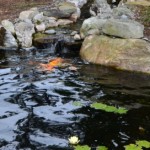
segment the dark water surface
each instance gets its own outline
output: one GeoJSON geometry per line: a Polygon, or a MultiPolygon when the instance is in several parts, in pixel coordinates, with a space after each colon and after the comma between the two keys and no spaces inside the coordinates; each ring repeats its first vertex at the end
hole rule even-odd
{"type": "Polygon", "coordinates": [[[58,68],[51,72],[42,71],[38,69],[39,63],[47,62],[51,57],[48,52],[40,51],[28,52],[22,51],[20,52],[0,52],[0,150],[13,150],[18,149],[31,150],[70,150],[72,149],[68,142],[68,137],[75,135],[80,138],[80,144],[86,144],[92,147],[95,147],[99,145],[105,145],[111,150],[124,150],[123,146],[131,143],[135,143],[136,140],[146,140],[150,141],[150,76],[119,71],[95,65],[85,64],[78,58],[65,59],[65,60],[79,69],[76,71],[71,71],[68,67],[58,68]],[[88,106],[93,102],[99,102],[118,107],[124,107],[129,110],[127,114],[121,115],[106,112],[99,110],[94,110],[88,106]],[[73,101],[79,101],[85,106],[74,106],[73,101]]]}

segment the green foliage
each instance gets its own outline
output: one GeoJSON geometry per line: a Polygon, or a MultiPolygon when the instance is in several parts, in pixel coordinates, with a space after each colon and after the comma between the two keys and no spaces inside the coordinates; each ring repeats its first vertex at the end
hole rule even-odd
{"type": "Polygon", "coordinates": [[[141,141],[136,141],[136,144],[130,144],[125,146],[125,150],[144,150],[141,148],[150,148],[150,142],[149,142],[145,140],[139,140],[141,141]]]}
{"type": "Polygon", "coordinates": [[[91,148],[87,145],[82,146],[78,145],[74,147],[75,149],[73,150],[91,150],[91,148]]]}
{"type": "Polygon", "coordinates": [[[124,114],[127,113],[128,110],[124,108],[120,107],[121,108],[117,108],[113,106],[108,106],[108,105],[96,102],[96,103],[91,104],[91,107],[97,109],[103,110],[103,111],[116,113],[120,114],[124,114]]]}

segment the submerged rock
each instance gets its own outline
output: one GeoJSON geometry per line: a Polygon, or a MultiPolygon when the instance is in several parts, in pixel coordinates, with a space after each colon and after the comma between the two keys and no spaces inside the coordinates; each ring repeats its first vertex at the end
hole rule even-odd
{"type": "Polygon", "coordinates": [[[15,24],[15,28],[17,37],[18,40],[20,45],[22,46],[20,47],[27,48],[32,46],[32,34],[35,33],[34,24],[31,24],[33,23],[29,20],[24,21],[20,22],[19,22],[15,24]]]}
{"type": "Polygon", "coordinates": [[[105,34],[114,36],[124,38],[141,38],[143,37],[144,27],[143,25],[135,21],[126,19],[110,19],[106,21],[102,29],[103,33],[105,33],[105,34]]]}
{"type": "Polygon", "coordinates": [[[95,35],[91,35],[84,40],[82,47],[80,51],[80,56],[81,54],[82,59],[86,60],[89,62],[96,64],[108,66],[123,70],[135,71],[140,72],[146,73],[150,73],[150,43],[147,42],[141,39],[128,39],[112,38],[105,36],[101,35],[99,36],[95,35]]]}

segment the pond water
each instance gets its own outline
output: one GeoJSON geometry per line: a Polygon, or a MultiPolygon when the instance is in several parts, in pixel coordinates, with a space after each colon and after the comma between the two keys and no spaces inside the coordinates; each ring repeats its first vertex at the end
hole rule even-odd
{"type": "Polygon", "coordinates": [[[77,70],[71,70],[68,66],[62,67],[57,67],[52,71],[44,71],[39,69],[38,67],[40,63],[44,63],[53,58],[48,51],[36,51],[23,51],[15,52],[11,51],[7,52],[0,51],[0,150],[7,150],[24,149],[28,150],[32,149],[39,150],[69,150],[73,149],[68,142],[68,138],[75,135],[79,137],[81,145],[88,145],[94,150],[99,145],[103,145],[109,148],[109,150],[123,150],[125,145],[133,143],[137,140],[146,140],[150,141],[150,76],[121,71],[117,71],[112,69],[84,63],[78,57],[70,58],[64,58],[64,62],[77,68],[77,70]],[[128,110],[127,114],[117,114],[96,109],[89,107],[92,102],[101,102],[101,103],[117,107],[124,107],[128,110]],[[72,103],[77,102],[82,102],[82,106],[76,106],[72,103]]]}

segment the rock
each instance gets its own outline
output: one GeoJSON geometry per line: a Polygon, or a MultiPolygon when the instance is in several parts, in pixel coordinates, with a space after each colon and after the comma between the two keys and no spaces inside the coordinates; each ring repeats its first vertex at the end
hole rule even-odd
{"type": "Polygon", "coordinates": [[[101,35],[99,36],[95,35],[91,35],[84,40],[82,47],[80,51],[81,58],[95,64],[98,64],[113,67],[118,69],[125,70],[141,72],[146,73],[150,73],[150,43],[147,42],[141,39],[128,39],[112,38],[105,36],[101,35]]]}
{"type": "Polygon", "coordinates": [[[61,14],[62,19],[63,18],[67,18],[70,17],[73,13],[77,11],[77,9],[75,5],[75,4],[68,2],[61,2],[63,3],[59,3],[59,8],[58,8],[61,14]]]}
{"type": "Polygon", "coordinates": [[[15,38],[10,31],[6,31],[4,41],[4,46],[7,48],[17,48],[18,46],[18,44],[15,38]]]}
{"type": "Polygon", "coordinates": [[[66,19],[58,19],[57,24],[58,22],[58,26],[63,26],[68,25],[73,23],[73,21],[66,19]]]}
{"type": "Polygon", "coordinates": [[[84,21],[80,30],[81,39],[82,38],[84,38],[89,35],[89,33],[88,35],[89,31],[94,29],[99,30],[100,34],[102,29],[102,28],[104,24],[106,21],[106,19],[100,19],[97,17],[93,17],[89,18],[85,20],[84,21]]]}
{"type": "Polygon", "coordinates": [[[48,34],[55,34],[57,32],[53,29],[49,30],[46,30],[45,33],[48,34]]]}
{"type": "Polygon", "coordinates": [[[67,0],[67,1],[75,4],[76,6],[76,7],[80,8],[84,7],[82,6],[87,3],[87,0],[67,0]]]}
{"type": "Polygon", "coordinates": [[[113,9],[113,18],[117,19],[121,19],[123,15],[127,16],[128,19],[134,19],[134,13],[129,9],[125,6],[119,6],[121,7],[117,7],[113,9]]]}
{"type": "Polygon", "coordinates": [[[14,36],[15,32],[14,26],[12,22],[8,20],[3,20],[1,23],[4,28],[8,31],[10,31],[14,36]]]}
{"type": "Polygon", "coordinates": [[[79,16],[75,13],[71,15],[70,20],[74,22],[77,22],[78,17],[79,16]]]}
{"type": "Polygon", "coordinates": [[[102,29],[103,33],[105,33],[105,34],[114,36],[124,38],[142,38],[143,36],[144,26],[137,22],[132,20],[127,19],[123,20],[125,19],[110,19],[106,21],[102,29]]]}
{"type": "Polygon", "coordinates": [[[78,34],[78,32],[76,31],[74,31],[69,35],[74,36],[76,34],[78,34]]]}
{"type": "Polygon", "coordinates": [[[77,8],[74,3],[66,2],[60,2],[60,3],[53,7],[49,8],[49,7],[47,8],[43,11],[44,15],[49,17],[64,18],[68,18],[74,13],[77,11],[77,8]]]}
{"type": "Polygon", "coordinates": [[[19,19],[22,20],[31,19],[31,21],[34,17],[35,16],[40,13],[38,12],[37,8],[33,8],[35,9],[31,9],[26,11],[22,11],[19,16],[19,19]]]}
{"type": "Polygon", "coordinates": [[[112,15],[112,11],[109,4],[108,4],[106,0],[95,0],[94,4],[91,6],[90,11],[90,12],[92,16],[96,16],[96,15],[101,19],[107,19],[111,17],[112,15]]]}
{"type": "Polygon", "coordinates": [[[40,23],[42,24],[37,24],[35,25],[37,32],[40,32],[45,31],[46,27],[44,23],[40,23]]]}
{"type": "Polygon", "coordinates": [[[21,47],[26,48],[28,48],[32,46],[32,34],[35,33],[34,26],[30,20],[26,20],[26,21],[19,22],[15,24],[15,27],[17,38],[21,46],[21,47]]]}
{"type": "Polygon", "coordinates": [[[43,14],[43,12],[36,14],[33,18],[33,22],[39,24],[43,22],[45,22],[43,21],[47,19],[43,14]]]}
{"type": "Polygon", "coordinates": [[[87,34],[90,35],[99,35],[100,34],[100,30],[98,29],[93,29],[89,30],[87,34]]]}
{"type": "Polygon", "coordinates": [[[7,48],[5,49],[10,48],[17,48],[18,46],[16,39],[14,37],[11,32],[6,30],[4,27],[0,26],[0,45],[1,49],[4,48],[4,49],[7,48]]]}
{"type": "Polygon", "coordinates": [[[81,12],[80,8],[77,8],[76,12],[75,12],[70,16],[70,20],[74,22],[77,22],[77,19],[80,18],[81,14],[81,12]]]}
{"type": "Polygon", "coordinates": [[[81,40],[81,38],[79,34],[75,34],[74,37],[75,42],[76,41],[81,40]]]}

